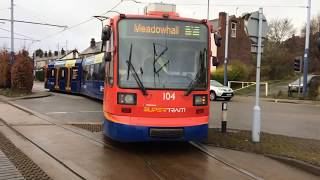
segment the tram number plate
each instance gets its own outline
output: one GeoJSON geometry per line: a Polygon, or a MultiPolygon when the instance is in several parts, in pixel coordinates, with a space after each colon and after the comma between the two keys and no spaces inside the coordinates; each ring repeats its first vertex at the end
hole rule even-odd
{"type": "Polygon", "coordinates": [[[167,101],[171,100],[175,100],[175,93],[165,92],[163,94],[163,100],[167,100],[167,101]]]}

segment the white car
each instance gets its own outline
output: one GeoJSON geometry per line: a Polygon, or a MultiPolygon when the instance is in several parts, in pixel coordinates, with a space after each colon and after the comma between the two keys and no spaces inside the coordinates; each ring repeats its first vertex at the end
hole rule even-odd
{"type": "MultiPolygon", "coordinates": [[[[289,93],[294,92],[298,92],[299,86],[299,79],[295,80],[295,81],[290,83],[289,85],[288,83],[288,91],[289,93]]],[[[307,75],[307,86],[309,86],[311,81],[314,79],[315,79],[320,77],[320,75],[309,75],[311,74],[307,75]]],[[[303,85],[303,76],[301,76],[300,79],[300,90],[302,93],[303,85]]]]}
{"type": "Polygon", "coordinates": [[[212,101],[217,99],[218,98],[222,98],[228,101],[234,96],[234,91],[230,88],[226,86],[222,85],[222,84],[215,80],[210,80],[210,100],[212,101]]]}

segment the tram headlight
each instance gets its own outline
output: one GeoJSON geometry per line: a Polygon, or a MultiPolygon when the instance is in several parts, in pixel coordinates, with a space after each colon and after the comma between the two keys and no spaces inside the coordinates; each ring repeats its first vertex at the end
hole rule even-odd
{"type": "Polygon", "coordinates": [[[208,95],[194,95],[193,98],[193,105],[196,106],[206,106],[208,103],[208,95]]]}
{"type": "Polygon", "coordinates": [[[118,105],[119,104],[134,105],[136,105],[136,94],[132,93],[118,93],[117,98],[118,105]]]}

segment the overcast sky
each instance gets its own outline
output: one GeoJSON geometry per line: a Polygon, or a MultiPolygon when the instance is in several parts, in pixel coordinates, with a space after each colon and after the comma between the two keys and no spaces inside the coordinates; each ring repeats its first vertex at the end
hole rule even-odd
{"type": "MultiPolygon", "coordinates": [[[[71,26],[89,19],[94,15],[99,15],[107,11],[121,0],[15,0],[15,19],[19,20],[23,20],[71,26]]],[[[40,48],[47,50],[51,49],[53,51],[58,49],[58,47],[66,49],[66,45],[69,50],[76,48],[81,51],[88,47],[91,38],[100,39],[101,29],[101,25],[99,21],[94,19],[72,29],[58,33],[58,32],[64,30],[60,28],[19,23],[15,23],[15,32],[37,40],[42,40],[39,42],[33,42],[25,40],[15,40],[15,49],[16,51],[24,47],[31,51],[40,48]]],[[[297,29],[297,34],[306,21],[306,12],[307,0],[214,0],[210,0],[210,19],[218,18],[218,13],[222,11],[240,16],[242,13],[256,11],[260,6],[264,6],[264,12],[267,19],[287,17],[291,19],[297,29]]],[[[177,10],[180,15],[186,17],[190,17],[202,19],[207,18],[207,0],[163,0],[162,2],[173,3],[177,4],[177,10]]],[[[153,0],[144,0],[139,4],[129,1],[122,2],[115,10],[124,13],[137,14],[143,14],[143,7],[149,2],[161,2],[153,0]]],[[[0,47],[10,48],[10,40],[1,37],[10,37],[10,33],[2,29],[10,30],[10,23],[5,21],[5,25],[0,21],[0,47]]],[[[10,0],[0,0],[0,18],[10,18],[10,0]]],[[[312,17],[320,13],[320,0],[312,0],[312,17]]],[[[26,38],[26,37],[15,35],[18,38],[26,38]]],[[[111,13],[109,16],[115,15],[111,13]]]]}

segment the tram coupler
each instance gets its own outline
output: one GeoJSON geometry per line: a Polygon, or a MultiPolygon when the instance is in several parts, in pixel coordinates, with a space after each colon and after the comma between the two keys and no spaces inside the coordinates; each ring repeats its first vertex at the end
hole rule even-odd
{"type": "Polygon", "coordinates": [[[221,131],[222,133],[226,133],[227,131],[227,109],[228,103],[226,102],[222,102],[222,118],[221,127],[221,131]]]}

